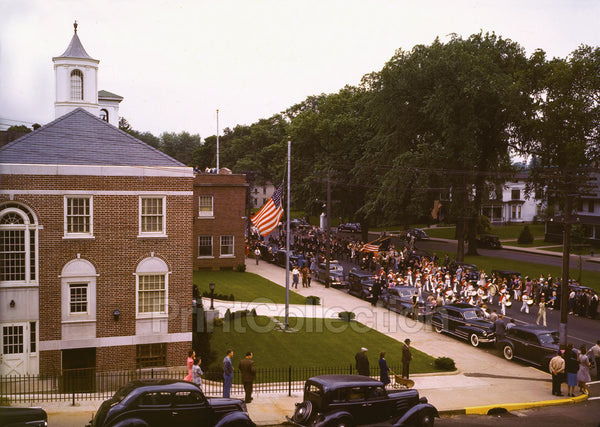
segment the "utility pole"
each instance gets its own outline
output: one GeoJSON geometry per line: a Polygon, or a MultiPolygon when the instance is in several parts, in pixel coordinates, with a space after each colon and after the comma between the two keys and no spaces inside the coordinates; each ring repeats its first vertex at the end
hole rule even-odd
{"type": "Polygon", "coordinates": [[[560,306],[561,312],[559,328],[559,335],[560,343],[567,346],[567,329],[568,311],[569,289],[568,283],[569,281],[570,254],[571,211],[571,197],[566,193],[564,212],[563,235],[563,256],[561,288],[561,299],[560,306]]]}

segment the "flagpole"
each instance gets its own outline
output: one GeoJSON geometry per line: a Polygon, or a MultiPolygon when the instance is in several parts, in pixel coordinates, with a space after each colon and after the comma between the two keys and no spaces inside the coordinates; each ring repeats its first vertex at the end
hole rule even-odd
{"type": "Polygon", "coordinates": [[[216,172],[219,173],[219,111],[217,108],[216,113],[217,128],[216,143],[216,172]]]}
{"type": "Polygon", "coordinates": [[[289,281],[290,277],[289,266],[290,242],[290,225],[289,221],[290,209],[290,183],[291,145],[291,140],[288,139],[288,146],[287,179],[287,202],[286,225],[286,291],[285,314],[285,329],[289,329],[289,281]]]}

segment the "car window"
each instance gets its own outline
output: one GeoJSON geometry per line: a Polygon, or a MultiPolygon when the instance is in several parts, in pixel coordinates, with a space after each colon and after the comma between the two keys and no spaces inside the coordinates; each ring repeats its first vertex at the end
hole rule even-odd
{"type": "Polygon", "coordinates": [[[173,397],[173,401],[174,405],[180,406],[191,405],[196,405],[204,401],[204,396],[198,391],[193,391],[189,392],[179,392],[175,393],[173,397]]]}
{"type": "Polygon", "coordinates": [[[530,343],[538,343],[538,340],[535,334],[526,331],[522,331],[521,334],[524,340],[530,343]]]}
{"type": "Polygon", "coordinates": [[[454,310],[449,310],[451,309],[447,310],[447,315],[454,318],[460,318],[460,313],[454,310]]]}
{"type": "Polygon", "coordinates": [[[349,388],[343,389],[342,393],[343,399],[344,400],[349,402],[354,401],[364,400],[366,396],[365,389],[361,387],[353,387],[349,388]]]}
{"type": "Polygon", "coordinates": [[[475,310],[466,310],[468,311],[464,311],[463,314],[465,319],[468,320],[478,319],[481,316],[478,316],[478,312],[475,310]]]}
{"type": "Polygon", "coordinates": [[[543,333],[538,336],[540,343],[543,345],[553,344],[558,343],[558,338],[556,334],[550,333],[543,333]]]}
{"type": "Polygon", "coordinates": [[[171,393],[167,392],[148,392],[141,395],[138,399],[138,406],[167,406],[171,405],[171,393]]]}
{"type": "Polygon", "coordinates": [[[383,386],[376,386],[374,387],[368,387],[367,392],[366,390],[367,395],[367,399],[379,399],[383,398],[387,396],[385,389],[383,386]]]}
{"type": "Polygon", "coordinates": [[[401,290],[400,293],[402,297],[406,298],[410,298],[412,294],[411,295],[411,290],[401,290]]]}

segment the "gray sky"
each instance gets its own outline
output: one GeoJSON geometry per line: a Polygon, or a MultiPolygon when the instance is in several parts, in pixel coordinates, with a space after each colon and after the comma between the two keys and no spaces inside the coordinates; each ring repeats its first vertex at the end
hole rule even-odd
{"type": "Polygon", "coordinates": [[[250,124],[278,113],[312,95],[337,92],[346,84],[357,85],[364,74],[380,70],[398,48],[409,50],[416,44],[429,44],[438,36],[444,42],[452,32],[465,37],[480,31],[492,32],[519,43],[529,54],[540,47],[550,56],[564,57],[582,44],[600,46],[600,0],[414,0],[209,0],[0,0],[0,124],[19,122],[44,124],[54,119],[54,78],[52,58],[65,50],[73,34],[73,20],[79,21],[78,34],[89,56],[100,60],[99,88],[124,96],[119,115],[126,117],[134,129],[159,134],[164,131],[199,133],[202,138],[216,134],[216,110],[219,109],[219,130],[239,124],[250,124]]]}

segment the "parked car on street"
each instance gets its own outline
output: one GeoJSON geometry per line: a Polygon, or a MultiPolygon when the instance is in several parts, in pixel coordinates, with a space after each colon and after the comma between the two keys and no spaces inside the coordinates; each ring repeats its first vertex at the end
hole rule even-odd
{"type": "Polygon", "coordinates": [[[483,234],[478,236],[476,240],[478,248],[501,249],[502,245],[498,236],[489,234],[483,234]]]}
{"type": "Polygon", "coordinates": [[[445,332],[456,336],[470,342],[472,346],[477,347],[482,343],[490,343],[495,341],[495,334],[492,322],[486,319],[485,313],[480,308],[464,303],[452,303],[436,308],[431,318],[432,327],[436,332],[441,333],[445,332]]]}
{"type": "MultiPolygon", "coordinates": [[[[329,268],[329,276],[330,286],[337,288],[344,288],[348,286],[345,280],[344,271],[343,266],[339,264],[339,262],[335,260],[331,260],[329,268]]],[[[322,262],[317,266],[316,275],[316,280],[325,283],[327,275],[326,263],[322,262]]]]}
{"type": "Polygon", "coordinates": [[[376,277],[375,275],[366,271],[357,268],[353,268],[348,274],[348,278],[349,294],[356,296],[362,299],[368,300],[372,298],[372,293],[373,287],[375,283],[376,277]]]}
{"type": "Polygon", "coordinates": [[[6,407],[4,406],[0,406],[0,426],[7,427],[47,427],[47,413],[41,408],[6,407]]]}
{"type": "MultiPolygon", "coordinates": [[[[280,266],[284,268],[286,267],[286,249],[279,249],[275,255],[275,263],[280,266]]],[[[289,262],[290,269],[298,265],[298,254],[294,251],[290,249],[289,262]]]]}
{"type": "Polygon", "coordinates": [[[519,271],[503,269],[495,269],[491,271],[491,273],[496,275],[496,276],[500,281],[504,279],[511,280],[514,276],[521,277],[521,273],[519,271]]]}
{"type": "Polygon", "coordinates": [[[360,223],[341,223],[338,227],[338,231],[342,231],[354,233],[360,233],[361,231],[361,227],[360,223]]]}
{"type": "Polygon", "coordinates": [[[303,402],[296,404],[296,410],[291,418],[287,417],[290,422],[297,426],[325,427],[334,426],[363,426],[367,425],[378,426],[386,425],[395,426],[433,426],[435,417],[439,417],[437,409],[432,405],[428,403],[426,397],[420,397],[417,390],[411,389],[400,391],[390,391],[385,389],[383,383],[370,377],[355,375],[324,375],[309,378],[305,384],[303,402]]]}
{"type": "Polygon", "coordinates": [[[241,400],[229,398],[207,398],[199,387],[193,383],[179,380],[169,380],[148,379],[132,381],[120,388],[111,399],[104,401],[93,419],[89,422],[88,427],[112,427],[141,426],[145,427],[200,426],[212,427],[255,426],[248,415],[245,403],[241,400]]]}
{"type": "Polygon", "coordinates": [[[559,348],[559,334],[556,330],[542,326],[530,324],[521,324],[510,327],[507,331],[505,339],[498,343],[506,360],[518,359],[538,366],[548,372],[550,359],[556,355],[559,348]]]}
{"type": "Polygon", "coordinates": [[[406,236],[414,236],[416,241],[417,240],[426,240],[430,238],[426,232],[423,229],[419,228],[409,228],[406,232],[406,236]]]}
{"type": "MultiPolygon", "coordinates": [[[[382,299],[384,306],[390,310],[409,317],[412,317],[413,309],[412,297],[418,292],[417,288],[412,286],[395,286],[387,289],[383,294],[381,299],[382,299]]],[[[428,307],[426,303],[422,298],[418,298],[417,303],[418,317],[424,317],[431,311],[432,307],[428,307]]]]}
{"type": "Polygon", "coordinates": [[[477,266],[473,264],[463,263],[465,262],[452,261],[449,268],[452,275],[456,274],[459,267],[462,268],[463,274],[467,279],[470,283],[476,283],[479,279],[479,271],[477,266]]]}

